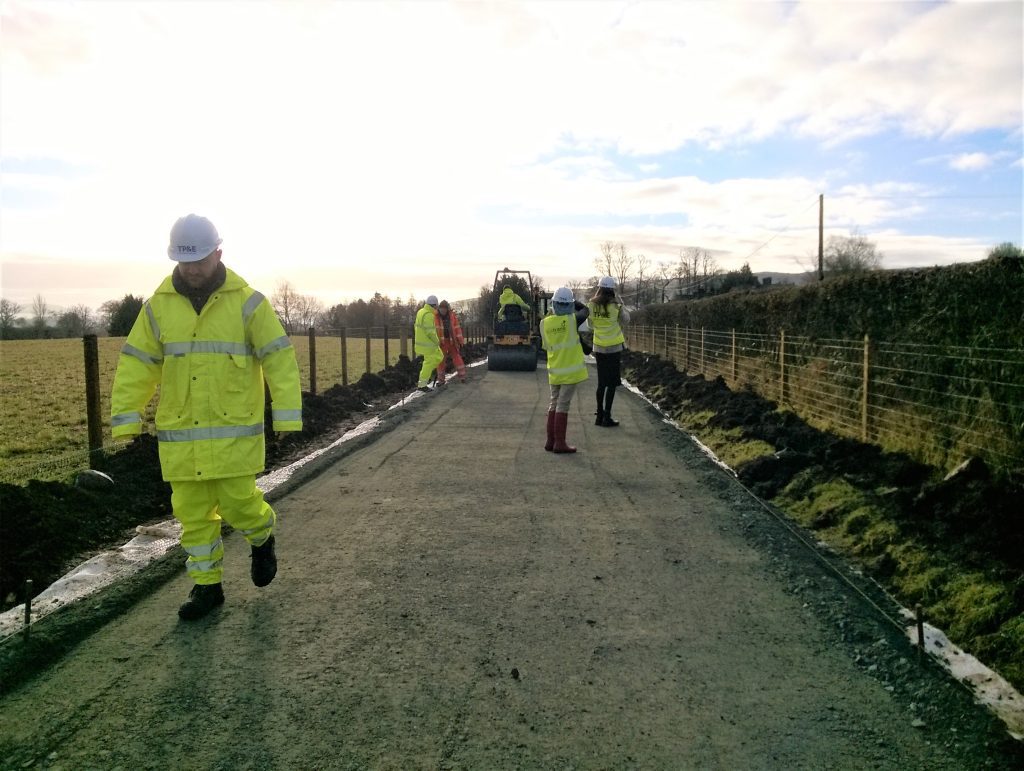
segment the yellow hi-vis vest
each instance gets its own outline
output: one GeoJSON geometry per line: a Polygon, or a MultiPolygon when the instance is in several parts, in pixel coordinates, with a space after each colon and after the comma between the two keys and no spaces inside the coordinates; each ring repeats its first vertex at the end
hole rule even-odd
{"type": "Polygon", "coordinates": [[[425,355],[440,348],[435,321],[436,313],[432,306],[424,304],[417,313],[415,321],[414,336],[414,350],[417,355],[425,355]]]}
{"type": "Polygon", "coordinates": [[[589,320],[593,333],[593,344],[595,348],[606,347],[611,347],[616,345],[625,344],[625,337],[619,322],[620,308],[618,303],[610,302],[604,307],[595,302],[590,302],[588,306],[590,310],[589,320]],[[606,307],[608,315],[603,315],[606,307]]]}
{"type": "Polygon", "coordinates": [[[547,366],[549,385],[561,385],[582,382],[588,378],[586,364],[577,329],[575,315],[548,315],[540,322],[543,349],[547,352],[547,366]]]}
{"type": "Polygon", "coordinates": [[[264,469],[264,375],[271,392],[274,431],[299,431],[302,427],[302,407],[299,375],[294,350],[269,302],[232,271],[227,269],[225,283],[211,295],[198,316],[188,298],[176,292],[169,276],[144,305],[122,349],[113,383],[111,429],[114,438],[138,435],[142,430],[142,412],[160,385],[156,425],[164,481],[198,481],[255,474],[264,469]]]}

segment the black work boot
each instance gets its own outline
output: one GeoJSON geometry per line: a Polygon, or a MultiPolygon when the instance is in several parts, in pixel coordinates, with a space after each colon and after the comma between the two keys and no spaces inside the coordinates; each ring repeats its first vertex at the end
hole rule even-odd
{"type": "Polygon", "coordinates": [[[615,395],[615,388],[608,388],[605,395],[604,406],[601,425],[605,427],[615,427],[619,425],[619,421],[613,419],[611,415],[612,411],[612,406],[615,395]]]}
{"type": "Polygon", "coordinates": [[[276,575],[277,569],[277,560],[275,550],[275,538],[272,534],[261,546],[251,546],[251,577],[255,586],[264,587],[270,584],[276,575]]]}
{"type": "Polygon", "coordinates": [[[211,610],[224,603],[224,595],[221,583],[206,585],[195,585],[191,591],[188,600],[179,607],[178,614],[182,620],[196,620],[206,616],[211,610]]]}

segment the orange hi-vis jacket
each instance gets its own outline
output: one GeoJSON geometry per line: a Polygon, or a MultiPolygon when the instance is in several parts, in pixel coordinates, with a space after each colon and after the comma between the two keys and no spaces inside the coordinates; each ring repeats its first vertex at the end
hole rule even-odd
{"type": "Polygon", "coordinates": [[[436,322],[439,340],[443,345],[445,342],[454,343],[461,347],[464,343],[464,335],[458,317],[453,309],[449,309],[447,316],[449,322],[450,336],[444,322],[444,317],[438,312],[436,316],[436,322]]]}

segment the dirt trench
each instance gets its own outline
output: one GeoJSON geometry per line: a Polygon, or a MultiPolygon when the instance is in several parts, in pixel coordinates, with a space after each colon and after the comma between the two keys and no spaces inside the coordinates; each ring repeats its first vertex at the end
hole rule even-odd
{"type": "Polygon", "coordinates": [[[174,612],[188,590],[188,580],[172,561],[62,615],[61,624],[87,624],[89,616],[118,609],[55,663],[15,688],[0,703],[0,768],[482,768],[1014,768],[1024,761],[1019,745],[957,685],[927,662],[919,664],[906,641],[850,583],[879,605],[887,602],[837,560],[822,560],[639,398],[621,393],[616,402],[617,429],[596,428],[586,385],[574,401],[568,437],[581,451],[559,457],[542,451],[547,390],[545,373],[490,373],[476,367],[469,385],[454,384],[389,412],[373,439],[339,451],[319,475],[277,501],[281,570],[273,585],[259,591],[248,581],[246,544],[235,535],[227,539],[225,607],[196,624],[178,623],[174,612]]]}

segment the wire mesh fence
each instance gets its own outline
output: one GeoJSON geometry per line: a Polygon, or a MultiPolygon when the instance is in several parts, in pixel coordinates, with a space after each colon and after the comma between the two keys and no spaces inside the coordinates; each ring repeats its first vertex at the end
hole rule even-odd
{"type": "Polygon", "coordinates": [[[735,390],[749,389],[796,413],[816,427],[910,454],[929,464],[949,469],[971,455],[983,458],[991,467],[1018,472],[1024,469],[1024,353],[1023,349],[921,344],[910,342],[837,339],[750,333],[737,330],[715,330],[660,326],[635,326],[628,331],[630,347],[663,355],[683,372],[721,378],[735,390]]]}
{"type": "MultiPolygon", "coordinates": [[[[110,395],[123,338],[98,338],[90,335],[83,339],[0,341],[0,391],[4,396],[0,417],[0,482],[21,484],[29,480],[67,481],[83,469],[99,467],[104,454],[121,449],[123,442],[114,442],[110,434],[110,395]]],[[[365,373],[376,373],[396,364],[401,356],[415,358],[413,325],[386,326],[311,328],[304,334],[289,335],[299,364],[302,391],[318,395],[334,386],[356,384],[365,373]]],[[[462,325],[467,342],[483,342],[491,331],[483,325],[470,323],[462,325]]],[[[145,408],[144,423],[152,432],[157,397],[145,408]]]]}

